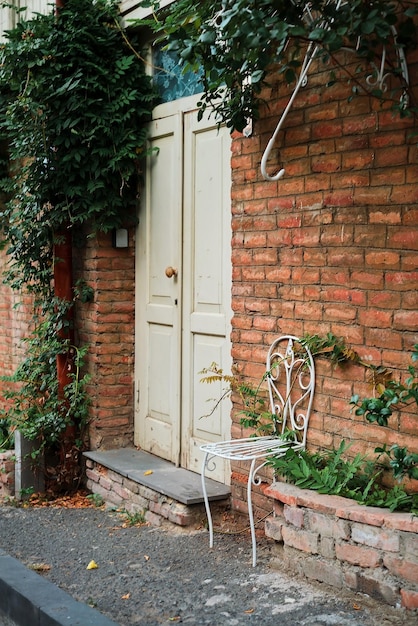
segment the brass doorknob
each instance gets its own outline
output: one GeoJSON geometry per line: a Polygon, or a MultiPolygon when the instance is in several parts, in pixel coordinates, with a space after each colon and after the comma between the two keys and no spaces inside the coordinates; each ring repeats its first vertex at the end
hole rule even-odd
{"type": "Polygon", "coordinates": [[[176,277],[178,273],[178,271],[177,269],[172,267],[173,266],[169,266],[165,269],[165,273],[168,278],[176,277]]]}

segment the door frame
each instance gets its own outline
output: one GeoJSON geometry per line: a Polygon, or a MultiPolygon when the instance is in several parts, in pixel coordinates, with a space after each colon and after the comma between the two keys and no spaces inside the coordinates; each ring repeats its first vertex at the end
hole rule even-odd
{"type": "MultiPolygon", "coordinates": [[[[135,417],[134,422],[135,444],[139,446],[145,441],[145,419],[144,408],[145,404],[141,407],[141,400],[140,380],[145,378],[139,367],[141,359],[148,358],[147,336],[141,338],[140,333],[144,333],[145,327],[144,304],[146,299],[141,293],[141,278],[147,270],[147,249],[150,244],[149,224],[144,224],[138,223],[136,239],[135,304],[136,315],[135,330],[135,417]]],[[[169,459],[178,466],[188,463],[186,457],[192,453],[183,451],[185,437],[183,431],[182,416],[185,400],[184,396],[185,382],[182,378],[185,341],[182,328],[184,299],[183,269],[184,251],[183,237],[185,236],[184,211],[185,192],[183,188],[184,176],[183,169],[185,148],[182,142],[180,164],[175,165],[181,181],[181,185],[179,217],[180,222],[178,242],[178,259],[174,261],[179,273],[176,278],[180,304],[176,311],[177,319],[176,349],[180,359],[177,375],[178,376],[177,387],[179,395],[176,400],[178,416],[176,423],[176,431],[172,434],[175,450],[169,459]]],[[[186,115],[198,110],[197,105],[199,94],[159,105],[154,109],[151,124],[157,123],[169,117],[176,119],[176,127],[184,142],[184,123],[186,115]]],[[[146,174],[146,181],[140,211],[140,218],[145,205],[150,202],[150,159],[147,159],[146,174]]],[[[225,403],[222,417],[225,421],[222,439],[230,433],[230,407],[225,403]]],[[[229,355],[231,346],[231,322],[229,321],[226,333],[229,355]]],[[[230,469],[225,465],[222,482],[230,483],[230,469]]],[[[230,286],[233,279],[230,275],[229,286],[229,320],[232,318],[231,295],[230,286]]],[[[228,208],[229,224],[231,218],[230,199],[227,204],[228,208]]],[[[230,226],[228,232],[224,234],[231,239],[232,232],[230,226]]],[[[229,265],[232,275],[232,266],[229,259],[229,265]]],[[[213,396],[214,389],[208,391],[213,396]]]]}

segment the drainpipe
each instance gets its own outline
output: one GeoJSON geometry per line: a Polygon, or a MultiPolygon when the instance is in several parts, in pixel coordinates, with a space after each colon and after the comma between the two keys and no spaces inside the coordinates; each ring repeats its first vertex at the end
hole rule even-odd
{"type": "MultiPolygon", "coordinates": [[[[54,290],[55,296],[66,302],[73,302],[73,296],[72,238],[71,227],[67,222],[58,232],[54,233],[53,259],[54,281],[54,290]]],[[[63,400],[65,387],[71,382],[71,375],[74,370],[74,362],[73,347],[65,353],[59,354],[56,359],[58,390],[58,397],[63,400]]],[[[60,461],[61,467],[66,468],[71,476],[74,461],[72,451],[76,434],[76,425],[70,424],[64,432],[61,440],[60,461]]],[[[68,312],[66,320],[68,326],[62,329],[60,337],[69,341],[70,345],[74,346],[73,311],[72,306],[68,312]]],[[[55,5],[56,16],[59,17],[59,9],[63,7],[65,0],[56,0],[55,5]]]]}

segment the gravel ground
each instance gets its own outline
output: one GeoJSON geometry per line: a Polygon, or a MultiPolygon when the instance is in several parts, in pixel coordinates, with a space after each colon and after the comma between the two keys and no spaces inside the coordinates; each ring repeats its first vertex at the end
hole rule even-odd
{"type": "Polygon", "coordinates": [[[63,589],[76,599],[94,607],[122,626],[140,625],[147,626],[175,623],[217,626],[291,626],[412,626],[418,624],[416,614],[377,603],[365,596],[336,591],[323,585],[309,584],[269,567],[272,542],[266,539],[259,540],[257,568],[251,568],[251,543],[248,534],[216,535],[214,550],[208,550],[208,534],[204,529],[184,530],[171,527],[153,528],[146,525],[126,527],[120,513],[100,509],[34,508],[18,508],[0,505],[0,548],[63,589]],[[97,569],[85,569],[92,559],[99,565],[97,569]]]}

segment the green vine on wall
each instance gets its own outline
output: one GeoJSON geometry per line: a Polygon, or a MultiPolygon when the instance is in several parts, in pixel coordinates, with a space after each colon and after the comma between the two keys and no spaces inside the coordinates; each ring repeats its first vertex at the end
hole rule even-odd
{"type": "MultiPolygon", "coordinates": [[[[386,91],[384,84],[377,83],[371,87],[372,95],[383,100],[390,100],[401,115],[416,115],[418,110],[409,93],[409,102],[401,95],[409,90],[402,73],[396,49],[406,50],[415,45],[416,31],[413,18],[417,11],[416,2],[396,0],[351,0],[347,2],[326,0],[179,0],[160,12],[159,3],[152,0],[144,0],[141,5],[154,8],[153,18],[147,22],[169,49],[177,52],[185,69],[203,70],[202,87],[203,95],[199,104],[201,116],[206,109],[214,109],[219,120],[232,129],[243,130],[250,119],[259,119],[261,89],[268,84],[270,72],[273,68],[282,73],[289,84],[296,81],[307,45],[312,42],[318,46],[317,59],[332,70],[349,71],[345,62],[337,54],[351,49],[355,66],[347,76],[352,88],[352,95],[367,92],[367,78],[375,79],[381,58],[382,46],[386,44],[388,49],[386,72],[394,77],[393,88],[386,91]]],[[[336,80],[331,76],[327,88],[336,80]]]]}
{"type": "Polygon", "coordinates": [[[82,372],[87,348],[72,345],[70,329],[72,322],[71,308],[92,301],[92,288],[80,281],[75,287],[72,301],[62,300],[55,295],[53,269],[60,260],[53,258],[54,245],[62,242],[66,232],[71,232],[74,241],[83,246],[80,231],[92,234],[135,223],[140,165],[146,152],[147,126],[154,105],[155,97],[150,77],[146,73],[138,42],[133,36],[128,38],[122,26],[117,2],[110,0],[66,0],[61,8],[46,15],[36,14],[6,33],[6,42],[0,46],[0,136],[7,145],[6,166],[8,171],[0,183],[5,203],[0,211],[2,242],[9,260],[4,280],[20,294],[30,293],[33,298],[32,333],[24,342],[25,359],[8,381],[13,384],[6,396],[11,404],[5,413],[13,427],[17,427],[29,438],[40,442],[41,448],[55,446],[66,429],[75,425],[79,431],[88,419],[87,377],[82,372]],[[68,355],[72,360],[69,381],[60,397],[57,381],[57,355],[68,355]]]}

